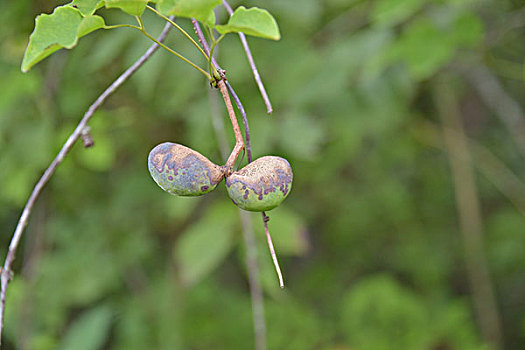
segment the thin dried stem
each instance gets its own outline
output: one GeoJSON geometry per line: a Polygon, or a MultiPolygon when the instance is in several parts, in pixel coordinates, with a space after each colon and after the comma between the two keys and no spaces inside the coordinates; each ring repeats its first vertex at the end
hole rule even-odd
{"type": "Polygon", "coordinates": [[[233,167],[240,153],[244,147],[244,140],[241,133],[235,113],[232,106],[228,90],[223,79],[218,82],[218,85],[226,105],[232,126],[235,135],[236,143],[230,155],[227,160],[225,165],[227,169],[228,174],[233,171],[233,167]]]}
{"type": "MultiPolygon", "coordinates": [[[[266,105],[267,111],[268,114],[272,114],[273,108],[270,101],[259,73],[254,60],[245,35],[244,33],[239,32],[238,34],[240,38],[245,51],[256,82],[260,91],[262,97],[266,105]]],[[[226,0],[223,0],[223,5],[228,12],[230,16],[233,14],[233,10],[226,0]]]]}
{"type": "MultiPolygon", "coordinates": [[[[155,43],[131,66],[114,81],[96,100],[89,108],[73,132],[62,147],[58,154],[46,170],[35,186],[25,206],[10,243],[6,259],[1,274],[0,309],[0,345],[4,321],[4,313],[7,287],[11,278],[12,272],[11,268],[15,258],[16,252],[34,205],[42,190],[54,173],[59,165],[65,158],[75,143],[81,136],[93,114],[105,101],[111,94],[115,91],[151,57],[154,52],[158,49],[159,45],[155,43]]],[[[158,39],[158,42],[164,41],[171,27],[168,22],[165,26],[158,39]]]]}
{"type": "Polygon", "coordinates": [[[246,151],[247,155],[248,163],[252,162],[250,131],[246,113],[244,108],[239,98],[235,92],[233,88],[229,83],[230,82],[226,81],[226,85],[233,98],[240,113],[241,114],[244,127],[245,131],[246,147],[246,151]]]}
{"type": "Polygon", "coordinates": [[[277,257],[269,230],[268,226],[268,222],[270,218],[267,216],[265,212],[261,212],[262,215],[268,246],[271,254],[272,260],[276,270],[279,280],[279,284],[282,289],[284,288],[284,282],[282,274],[277,257]]]}

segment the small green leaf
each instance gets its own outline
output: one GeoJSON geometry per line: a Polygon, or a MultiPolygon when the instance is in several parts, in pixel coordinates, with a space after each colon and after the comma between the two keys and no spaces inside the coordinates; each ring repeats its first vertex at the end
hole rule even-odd
{"type": "Polygon", "coordinates": [[[112,310],[107,306],[100,306],[96,308],[85,312],[77,319],[73,323],[66,333],[62,340],[60,347],[60,350],[97,350],[102,348],[108,337],[111,324],[112,314],[112,310]]]}
{"type": "Polygon", "coordinates": [[[217,205],[209,210],[201,220],[185,231],[178,241],[175,247],[175,258],[180,269],[180,274],[183,284],[187,286],[192,286],[214,270],[224,259],[231,249],[234,242],[233,230],[235,229],[235,224],[238,219],[235,207],[226,202],[227,205],[217,205]]]}
{"type": "Polygon", "coordinates": [[[105,0],[105,8],[119,8],[126,13],[135,16],[141,16],[147,6],[148,0],[105,0]]]}
{"type": "Polygon", "coordinates": [[[215,25],[215,17],[213,9],[223,1],[219,0],[159,0],[157,3],[157,10],[164,15],[174,15],[179,17],[194,18],[208,25],[213,26],[215,25]]]}
{"type": "Polygon", "coordinates": [[[245,34],[269,39],[276,40],[280,40],[280,34],[278,26],[272,15],[266,10],[255,7],[247,9],[243,6],[239,6],[235,11],[226,25],[218,25],[215,27],[218,32],[222,34],[233,32],[242,32],[245,34]]]}
{"type": "Polygon", "coordinates": [[[35,23],[35,28],[30,37],[30,40],[24,56],[21,69],[25,73],[35,64],[59,49],[63,47],[71,48],[77,44],[77,34],[82,18],[79,11],[69,6],[61,6],[56,8],[51,15],[45,14],[37,16],[35,23]]]}
{"type": "Polygon", "coordinates": [[[105,23],[103,18],[97,15],[90,15],[83,18],[78,29],[77,38],[79,38],[105,26],[105,23]]]}
{"type": "Polygon", "coordinates": [[[76,46],[79,38],[105,26],[104,18],[96,15],[89,15],[82,17],[79,10],[67,5],[65,6],[57,7],[51,15],[44,14],[40,15],[36,18],[36,24],[24,56],[21,68],[23,72],[27,72],[32,66],[58,50],[62,48],[70,49],[76,46]]]}
{"type": "Polygon", "coordinates": [[[103,1],[99,0],[73,0],[71,4],[71,5],[79,10],[83,16],[88,16],[93,15],[93,14],[96,10],[102,6],[103,1]]]}

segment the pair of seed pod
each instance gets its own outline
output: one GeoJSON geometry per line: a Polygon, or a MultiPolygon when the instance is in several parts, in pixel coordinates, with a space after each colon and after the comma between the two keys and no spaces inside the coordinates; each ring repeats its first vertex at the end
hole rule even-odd
{"type": "Polygon", "coordinates": [[[293,177],[291,167],[287,160],[276,156],[265,156],[257,159],[238,171],[228,174],[228,169],[215,164],[199,153],[185,146],[174,143],[166,142],[156,146],[149,154],[148,165],[151,176],[162,189],[174,195],[183,196],[198,196],[211,192],[225,176],[228,195],[236,205],[242,209],[250,211],[268,211],[278,206],[287,196],[291,189],[293,177]]]}

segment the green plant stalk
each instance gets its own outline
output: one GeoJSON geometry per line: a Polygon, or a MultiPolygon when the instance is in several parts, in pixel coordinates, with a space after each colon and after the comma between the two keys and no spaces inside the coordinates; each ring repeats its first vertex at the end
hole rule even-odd
{"type": "Polygon", "coordinates": [[[148,9],[156,14],[168,22],[177,29],[192,42],[192,43],[201,53],[205,58],[206,60],[210,60],[208,56],[196,41],[181,27],[173,21],[159,12],[155,9],[148,5],[147,8],[148,9]]]}
{"type": "Polygon", "coordinates": [[[218,73],[216,69],[212,63],[212,61],[211,57],[213,57],[214,51],[216,46],[225,36],[225,34],[223,34],[216,40],[212,39],[213,42],[210,51],[210,56],[208,60],[208,64],[209,74],[213,76],[217,79],[220,79],[220,75],[218,73]]]}
{"type": "Polygon", "coordinates": [[[202,73],[209,81],[213,81],[212,76],[194,63],[190,60],[186,58],[182,55],[160,42],[155,39],[155,38],[145,31],[142,19],[138,16],[134,16],[139,24],[139,27],[131,25],[121,25],[119,26],[131,27],[136,29],[143,33],[144,35],[157,44],[177,57],[181,59],[202,73]]]}
{"type": "Polygon", "coordinates": [[[108,30],[110,29],[121,28],[127,27],[136,29],[140,30],[140,28],[134,25],[126,24],[118,24],[116,25],[107,25],[103,27],[103,29],[108,30]]]}

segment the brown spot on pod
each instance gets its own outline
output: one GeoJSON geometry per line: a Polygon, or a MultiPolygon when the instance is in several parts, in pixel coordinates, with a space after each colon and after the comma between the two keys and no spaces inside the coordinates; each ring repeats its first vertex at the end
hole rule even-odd
{"type": "Polygon", "coordinates": [[[254,161],[238,171],[233,173],[225,179],[228,193],[233,202],[242,209],[250,211],[268,211],[278,206],[287,196],[291,189],[293,177],[292,170],[288,161],[280,157],[274,156],[265,156],[254,161]]]}
{"type": "Polygon", "coordinates": [[[150,152],[148,160],[148,167],[151,175],[157,184],[164,190],[172,194],[182,196],[198,196],[212,191],[223,178],[224,174],[223,168],[215,164],[199,153],[185,146],[174,143],[167,142],[158,145],[150,152]]]}

